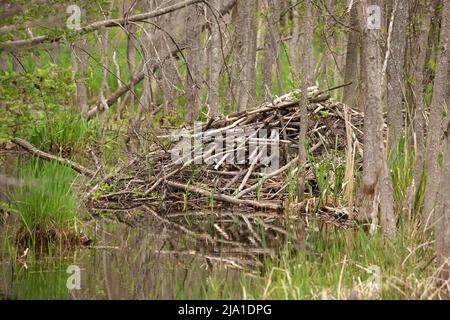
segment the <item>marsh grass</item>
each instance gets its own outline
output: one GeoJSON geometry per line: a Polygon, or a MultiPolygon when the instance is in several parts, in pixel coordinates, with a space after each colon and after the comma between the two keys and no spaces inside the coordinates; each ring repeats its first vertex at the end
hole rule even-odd
{"type": "Polygon", "coordinates": [[[33,144],[39,148],[45,150],[58,154],[61,153],[65,156],[69,156],[74,152],[82,151],[86,145],[95,141],[98,135],[99,126],[97,121],[88,121],[82,117],[78,111],[73,109],[55,111],[57,112],[51,114],[42,114],[40,118],[33,127],[26,128],[25,137],[33,144]]]}
{"type": "Polygon", "coordinates": [[[82,240],[82,236],[77,229],[77,213],[79,210],[78,201],[72,188],[72,184],[76,176],[71,169],[54,162],[46,162],[32,157],[28,162],[23,165],[18,165],[17,174],[22,183],[12,194],[12,200],[14,209],[21,223],[20,231],[17,238],[19,243],[24,243],[30,246],[52,243],[61,244],[73,244],[78,243],[82,240]]]}

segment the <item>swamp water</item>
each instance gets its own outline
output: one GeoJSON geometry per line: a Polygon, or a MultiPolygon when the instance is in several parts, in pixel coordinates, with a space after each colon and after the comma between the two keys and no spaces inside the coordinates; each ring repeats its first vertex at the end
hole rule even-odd
{"type": "Polygon", "coordinates": [[[220,298],[223,294],[223,283],[227,284],[227,290],[232,290],[239,296],[242,292],[240,282],[243,272],[229,268],[222,263],[211,262],[190,250],[177,251],[170,236],[152,234],[151,229],[103,224],[96,233],[95,245],[85,247],[81,247],[61,252],[39,253],[28,251],[24,258],[19,258],[25,252],[22,248],[16,254],[12,254],[11,239],[0,225],[0,299],[179,299],[220,298]],[[80,277],[79,289],[74,288],[74,269],[78,269],[80,277]]]}

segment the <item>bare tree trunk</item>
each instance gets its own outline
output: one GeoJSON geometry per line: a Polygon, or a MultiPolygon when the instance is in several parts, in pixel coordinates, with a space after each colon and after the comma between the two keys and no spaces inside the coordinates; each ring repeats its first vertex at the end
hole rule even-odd
{"type": "Polygon", "coordinates": [[[367,1],[361,1],[358,8],[360,17],[361,35],[361,77],[360,81],[362,86],[361,90],[362,106],[365,113],[364,122],[364,144],[363,163],[362,186],[362,213],[371,218],[372,224],[372,229],[377,226],[378,210],[378,206],[375,204],[377,196],[376,192],[379,175],[379,164],[377,160],[377,146],[379,145],[380,137],[379,126],[378,121],[381,103],[381,82],[380,76],[381,72],[380,55],[378,44],[379,34],[379,30],[367,30],[367,16],[366,12],[367,6],[367,1]]]}
{"type": "MultiPolygon", "coordinates": [[[[143,33],[141,38],[143,51],[142,54],[143,62],[144,60],[143,67],[144,75],[142,93],[140,98],[139,107],[143,106],[147,106],[148,111],[152,109],[153,96],[152,85],[152,77],[153,79],[152,67],[155,62],[153,61],[155,54],[156,49],[153,42],[152,35],[155,33],[154,26],[144,25],[142,29],[143,33]]],[[[156,6],[152,0],[147,0],[144,4],[145,10],[150,11],[154,10],[156,6]]]]}
{"type": "Polygon", "coordinates": [[[426,172],[427,176],[425,192],[424,215],[424,229],[427,234],[431,230],[432,222],[432,215],[438,190],[440,180],[438,159],[440,148],[440,140],[442,129],[442,123],[443,109],[447,95],[448,85],[448,77],[450,36],[449,29],[450,31],[450,1],[444,1],[444,6],[442,12],[442,18],[439,50],[436,62],[436,70],[433,89],[433,95],[430,107],[430,116],[427,141],[426,164],[426,172]]]}
{"type": "Polygon", "coordinates": [[[210,55],[209,62],[209,95],[208,99],[209,109],[209,116],[212,117],[219,115],[220,97],[220,72],[222,61],[220,51],[221,44],[220,25],[220,18],[217,13],[220,8],[220,0],[213,0],[210,4],[214,9],[213,11],[209,10],[210,21],[211,25],[210,55]]]}
{"type": "Polygon", "coordinates": [[[76,42],[71,48],[71,53],[72,69],[75,75],[76,89],[76,103],[83,117],[87,117],[88,107],[88,101],[86,84],[86,80],[88,64],[87,43],[85,37],[83,37],[76,42]]]}
{"type": "Polygon", "coordinates": [[[420,7],[425,11],[420,24],[420,31],[417,40],[417,48],[416,61],[413,72],[413,81],[412,88],[414,96],[415,108],[413,114],[415,142],[415,153],[413,179],[411,186],[409,188],[405,206],[406,219],[410,218],[414,203],[415,196],[420,184],[423,171],[423,167],[425,148],[424,134],[425,130],[425,112],[424,89],[425,83],[424,76],[427,54],[427,50],[420,44],[428,43],[428,38],[433,11],[433,7],[426,3],[425,5],[420,7]]]}
{"type": "Polygon", "coordinates": [[[270,101],[272,96],[272,77],[275,64],[279,54],[279,47],[278,43],[280,38],[278,25],[279,15],[279,8],[277,3],[273,0],[265,0],[264,11],[267,12],[265,27],[264,46],[262,61],[261,66],[262,71],[261,90],[263,101],[270,101]]]}
{"type": "MultiPolygon", "coordinates": [[[[136,37],[136,24],[128,24],[124,27],[127,35],[127,63],[129,74],[130,79],[134,78],[135,70],[136,54],[137,50],[136,48],[137,44],[136,37]]],[[[123,3],[123,8],[122,17],[125,18],[132,15],[132,13],[136,5],[136,2],[132,0],[125,0],[123,3]]],[[[130,100],[130,111],[133,112],[135,102],[134,85],[135,84],[131,83],[130,93],[131,91],[130,100]]]]}
{"type": "Polygon", "coordinates": [[[294,78],[297,74],[297,70],[299,69],[300,45],[300,37],[301,23],[300,14],[296,6],[295,8],[292,9],[292,38],[289,44],[289,60],[291,67],[291,72],[294,78]]]}
{"type": "MultiPolygon", "coordinates": [[[[326,4],[323,1],[323,5],[327,7],[323,9],[326,13],[324,21],[325,30],[323,34],[324,34],[324,39],[326,43],[326,47],[323,54],[321,66],[319,69],[323,77],[323,87],[325,88],[329,87],[328,80],[329,82],[328,73],[329,63],[333,58],[331,50],[333,50],[333,46],[335,43],[336,35],[332,34],[331,42],[329,38],[328,40],[328,35],[327,30],[333,29],[333,21],[334,23],[333,17],[335,9],[336,4],[335,0],[329,0],[326,4]]],[[[334,46],[334,50],[337,50],[337,46],[334,46]]],[[[337,81],[337,78],[334,80],[337,81]]]]}
{"type": "MultiPolygon", "coordinates": [[[[305,187],[306,165],[307,160],[306,139],[306,135],[308,131],[308,126],[309,122],[307,106],[308,106],[308,98],[307,93],[308,87],[311,83],[313,70],[312,65],[312,56],[313,50],[312,46],[314,25],[312,11],[312,0],[305,0],[305,10],[303,27],[304,33],[304,39],[303,43],[304,47],[304,51],[302,59],[302,64],[301,77],[302,81],[301,86],[301,93],[302,97],[300,105],[300,111],[301,115],[300,124],[300,128],[298,144],[298,150],[299,154],[298,165],[297,197],[297,201],[300,202],[303,200],[305,187]]],[[[299,217],[299,221],[297,227],[297,241],[301,249],[304,249],[306,238],[305,239],[306,232],[304,222],[302,217],[299,217]]]]}
{"type": "Polygon", "coordinates": [[[301,77],[302,81],[301,86],[301,93],[302,97],[300,107],[301,116],[300,125],[300,129],[298,145],[299,158],[298,162],[299,174],[297,188],[299,202],[303,199],[305,186],[305,168],[307,159],[306,146],[305,147],[306,139],[306,134],[308,130],[308,125],[309,123],[307,105],[308,99],[307,95],[308,87],[312,81],[312,49],[313,31],[314,25],[312,11],[312,0],[307,0],[305,3],[305,11],[303,28],[304,32],[304,39],[303,43],[304,47],[304,53],[302,59],[301,77]]]}
{"type": "Polygon", "coordinates": [[[450,198],[448,195],[450,188],[450,116],[448,116],[447,126],[444,137],[444,160],[441,175],[442,179],[441,180],[436,207],[435,222],[435,239],[436,261],[436,266],[439,271],[438,275],[439,285],[444,285],[450,278],[450,198]]]}
{"type": "Polygon", "coordinates": [[[187,66],[185,86],[185,119],[188,124],[192,124],[197,118],[201,109],[201,100],[202,76],[199,71],[201,67],[202,47],[201,30],[200,26],[202,17],[202,13],[199,7],[195,5],[188,8],[188,13],[186,19],[186,50],[185,57],[187,66]]]}
{"type": "MultiPolygon", "coordinates": [[[[362,81],[366,82],[365,86],[366,98],[365,96],[364,139],[363,168],[362,185],[362,211],[372,219],[372,233],[378,225],[378,212],[380,208],[382,231],[385,236],[392,237],[395,235],[395,220],[393,214],[393,205],[392,184],[389,170],[387,164],[386,152],[384,146],[383,131],[384,123],[383,119],[382,100],[383,93],[382,88],[383,80],[383,71],[381,67],[380,30],[375,28],[368,29],[370,16],[374,12],[368,12],[368,7],[367,0],[362,0],[359,6],[360,18],[360,26],[362,33],[361,61],[362,81]]],[[[381,1],[371,1],[371,4],[381,6],[381,1]]]]}
{"type": "Polygon", "coordinates": [[[351,29],[347,33],[347,48],[345,64],[344,75],[344,83],[352,83],[351,85],[344,87],[343,92],[343,102],[349,106],[354,108],[359,106],[356,104],[357,86],[357,76],[359,61],[359,53],[360,39],[359,30],[358,15],[357,4],[353,3],[350,14],[350,25],[351,29]]]}
{"type": "MultiPolygon", "coordinates": [[[[102,81],[99,95],[99,99],[101,104],[102,109],[104,109],[105,113],[102,125],[100,129],[100,137],[103,141],[104,137],[103,134],[109,120],[110,116],[110,112],[109,107],[107,103],[106,98],[109,94],[108,78],[110,61],[109,56],[109,49],[110,45],[109,40],[109,31],[106,27],[104,30],[101,29],[95,33],[97,33],[100,47],[100,51],[102,66],[102,81]]],[[[110,5],[107,12],[107,16],[105,13],[105,18],[111,19],[112,10],[114,9],[114,1],[111,1],[110,5]]]]}
{"type": "Polygon", "coordinates": [[[404,120],[403,117],[403,102],[404,94],[405,74],[404,70],[405,66],[406,34],[406,25],[408,18],[408,6],[405,1],[393,0],[389,0],[394,8],[396,2],[397,5],[395,17],[393,25],[390,58],[387,71],[387,107],[388,105],[387,121],[389,128],[389,144],[391,148],[397,148],[402,132],[404,120]]]}
{"type": "Polygon", "coordinates": [[[7,61],[8,55],[4,52],[0,52],[0,71],[6,71],[7,69],[7,63],[8,59],[7,61]]]}
{"type": "MultiPolygon", "coordinates": [[[[177,69],[177,61],[172,57],[168,58],[163,61],[160,69],[162,74],[161,77],[164,96],[164,100],[163,104],[164,114],[170,116],[176,113],[178,102],[178,90],[177,86],[180,80],[181,79],[177,69]]],[[[168,38],[167,35],[162,35],[162,46],[164,47],[161,52],[170,52],[174,45],[168,38]]],[[[182,16],[175,19],[185,18],[182,16]]]]}
{"type": "Polygon", "coordinates": [[[236,69],[237,67],[236,78],[237,87],[236,94],[236,101],[238,111],[246,110],[248,106],[254,104],[254,97],[250,96],[256,91],[256,75],[255,71],[257,38],[256,23],[256,15],[257,1],[246,1],[238,0],[235,8],[234,17],[234,34],[236,46],[236,69]]]}
{"type": "Polygon", "coordinates": [[[258,0],[249,2],[249,14],[248,21],[249,27],[248,39],[247,41],[249,46],[248,51],[246,73],[246,78],[248,85],[248,93],[249,97],[247,103],[247,107],[251,108],[256,106],[256,67],[257,45],[257,18],[258,0]]]}

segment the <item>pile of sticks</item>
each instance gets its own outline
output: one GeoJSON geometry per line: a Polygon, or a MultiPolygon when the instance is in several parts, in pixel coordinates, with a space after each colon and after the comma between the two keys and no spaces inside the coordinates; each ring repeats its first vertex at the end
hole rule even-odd
{"type": "MultiPolygon", "coordinates": [[[[300,123],[299,92],[291,92],[257,108],[210,120],[202,126],[202,133],[212,129],[216,136],[230,130],[239,130],[253,132],[263,129],[278,129],[280,160],[277,169],[264,174],[264,164],[256,161],[259,154],[249,155],[249,144],[258,139],[250,135],[234,143],[232,153],[243,147],[249,159],[241,163],[230,163],[226,160],[230,154],[224,151],[214,157],[204,144],[197,146],[188,157],[180,156],[179,161],[174,161],[171,151],[176,143],[166,131],[158,135],[159,142],[150,153],[137,156],[130,162],[116,170],[117,175],[106,191],[100,192],[103,183],[112,177],[105,177],[88,192],[89,208],[94,212],[113,212],[115,216],[131,222],[146,216],[169,229],[184,233],[190,237],[201,240],[214,246],[227,244],[236,250],[242,250],[242,246],[255,250],[270,242],[289,236],[290,230],[286,223],[286,214],[289,210],[286,199],[298,169],[297,160],[300,123]],[[196,165],[196,152],[200,150],[202,160],[216,160],[196,165]]],[[[320,92],[315,88],[310,88],[308,94],[309,127],[308,134],[309,152],[315,157],[323,156],[333,149],[341,150],[343,155],[350,140],[354,149],[362,139],[363,114],[331,99],[327,92],[320,92]]],[[[322,208],[333,224],[349,225],[345,217],[345,210],[322,208]]],[[[306,178],[312,186],[316,177],[307,164],[306,169],[306,178]]],[[[196,133],[192,129],[189,133],[195,137],[196,133]]],[[[273,141],[267,138],[268,145],[273,141]]]]}
{"type": "MultiPolygon", "coordinates": [[[[152,149],[148,153],[131,156],[129,162],[119,165],[107,174],[100,164],[93,170],[67,159],[43,152],[23,139],[15,138],[13,142],[35,156],[48,160],[61,162],[90,179],[84,195],[88,209],[92,216],[112,219],[133,225],[144,223],[161,226],[163,231],[181,233],[187,237],[167,237],[186,241],[203,242],[211,260],[223,258],[223,254],[230,254],[239,258],[227,257],[232,266],[258,263],[261,254],[273,253],[291,237],[295,236],[297,221],[306,222],[316,217],[327,226],[351,229],[356,223],[348,217],[348,210],[337,203],[327,203],[318,190],[316,178],[308,162],[305,168],[305,176],[310,188],[305,199],[299,203],[295,198],[296,175],[299,171],[298,164],[300,121],[300,92],[291,92],[257,108],[210,120],[201,126],[201,135],[207,137],[209,131],[216,138],[231,132],[254,132],[232,140],[231,147],[218,152],[201,142],[185,155],[174,158],[173,151],[177,143],[169,132],[149,133],[155,138],[152,149]],[[279,155],[279,164],[270,171],[264,171],[273,157],[268,157],[269,162],[260,161],[259,155],[272,148],[274,137],[262,137],[254,133],[263,130],[276,130],[279,155]],[[243,151],[245,155],[243,162],[227,161],[231,155],[243,151]],[[261,148],[252,151],[251,146],[256,141],[261,148]],[[243,255],[252,257],[243,259],[243,255]]],[[[362,155],[363,114],[331,99],[327,92],[320,92],[314,87],[309,89],[307,106],[309,118],[307,134],[309,154],[316,159],[340,153],[347,161],[350,156],[354,161],[356,153],[362,155]]],[[[199,133],[195,130],[189,130],[186,135],[195,138],[199,133]]],[[[99,160],[91,150],[94,159],[99,160]]]]}

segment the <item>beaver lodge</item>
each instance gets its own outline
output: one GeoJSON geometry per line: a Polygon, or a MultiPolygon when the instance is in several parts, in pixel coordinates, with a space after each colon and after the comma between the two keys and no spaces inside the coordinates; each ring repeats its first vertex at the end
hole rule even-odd
{"type": "Polygon", "coordinates": [[[155,227],[170,233],[183,234],[191,241],[199,243],[210,252],[227,252],[236,254],[257,255],[271,252],[289,239],[295,239],[296,226],[300,221],[307,224],[316,219],[324,226],[332,226],[340,228],[353,228],[357,222],[349,217],[348,200],[344,194],[346,187],[334,187],[337,182],[345,185],[346,161],[355,161],[356,156],[360,157],[362,136],[363,116],[360,112],[330,98],[328,94],[312,87],[308,93],[309,130],[307,134],[309,143],[309,157],[306,169],[306,179],[309,190],[301,203],[296,202],[294,190],[298,171],[297,160],[300,123],[300,92],[292,92],[253,109],[210,120],[194,129],[177,130],[166,128],[154,134],[153,148],[148,153],[133,156],[131,161],[104,174],[102,168],[94,171],[71,161],[53,156],[38,150],[23,140],[17,138],[15,142],[39,157],[63,162],[90,178],[90,185],[85,191],[85,200],[90,213],[95,217],[106,217],[133,225],[150,223],[155,227]],[[218,145],[216,141],[221,141],[223,147],[219,153],[211,145],[218,145]],[[321,165],[331,158],[335,159],[332,165],[321,165]],[[245,161],[235,161],[240,153],[245,161]],[[194,140],[203,134],[201,144],[194,140]],[[226,140],[232,132],[235,138],[226,140]],[[187,147],[188,152],[181,153],[187,147]]]}

